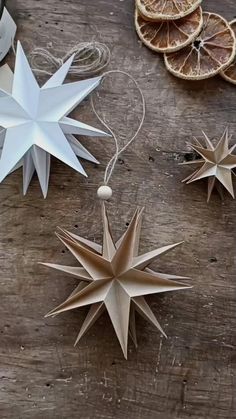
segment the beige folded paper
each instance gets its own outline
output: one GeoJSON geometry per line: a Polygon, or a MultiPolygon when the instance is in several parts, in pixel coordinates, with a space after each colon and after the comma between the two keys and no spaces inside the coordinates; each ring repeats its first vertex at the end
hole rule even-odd
{"type": "Polygon", "coordinates": [[[214,187],[215,185],[222,196],[220,186],[223,185],[224,187],[231,195],[234,199],[234,193],[232,179],[232,171],[236,166],[236,155],[231,154],[236,146],[236,144],[229,148],[229,141],[230,139],[227,128],[218,143],[215,147],[213,144],[203,131],[204,138],[205,136],[206,148],[194,137],[196,144],[189,144],[191,148],[199,154],[203,158],[181,163],[181,165],[193,165],[200,166],[190,175],[182,181],[188,184],[204,178],[208,178],[208,193],[207,202],[209,202],[214,187]]]}
{"type": "Polygon", "coordinates": [[[185,289],[190,287],[183,283],[176,281],[187,278],[154,272],[148,267],[155,258],[173,249],[182,243],[168,245],[138,256],[138,251],[143,210],[137,209],[131,222],[125,233],[117,242],[113,240],[105,206],[102,204],[103,227],[104,229],[102,246],[61,229],[57,235],[62,242],[76,258],[81,267],[73,267],[46,263],[42,264],[59,270],[78,278],[81,282],[66,301],[46,315],[51,316],[70,310],[89,305],[91,306],[76,340],[75,345],[106,308],[125,357],[127,357],[128,332],[137,346],[135,322],[135,311],[139,313],[165,335],[153,312],[145,300],[144,295],[185,289]]]}

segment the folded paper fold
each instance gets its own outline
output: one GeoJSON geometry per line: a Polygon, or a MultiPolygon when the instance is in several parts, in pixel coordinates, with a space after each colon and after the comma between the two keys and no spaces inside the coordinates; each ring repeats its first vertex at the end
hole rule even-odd
{"type": "MultiPolygon", "coordinates": [[[[0,61],[2,61],[12,46],[13,45],[17,27],[13,19],[7,9],[4,7],[2,15],[0,22],[0,61]]],[[[3,3],[2,1],[1,4],[3,3]]]]}

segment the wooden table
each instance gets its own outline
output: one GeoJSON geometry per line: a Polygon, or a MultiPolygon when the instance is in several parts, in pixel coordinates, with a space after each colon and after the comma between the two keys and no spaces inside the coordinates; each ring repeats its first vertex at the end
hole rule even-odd
{"type": "MultiPolygon", "coordinates": [[[[218,138],[227,125],[235,140],[236,116],[235,88],[220,78],[196,83],[186,82],[173,78],[164,68],[162,57],[153,53],[140,44],[135,33],[133,19],[134,0],[16,0],[9,0],[8,4],[18,24],[18,36],[28,54],[35,47],[44,47],[61,57],[77,42],[96,39],[106,43],[112,51],[110,69],[119,69],[130,72],[138,81],[144,93],[147,105],[147,113],[144,126],[136,142],[119,161],[111,182],[114,194],[108,206],[115,237],[119,236],[126,227],[136,206],[146,206],[142,235],[141,251],[147,251],[164,244],[185,240],[185,245],[153,264],[153,269],[192,277],[193,290],[176,293],[152,296],[149,301],[157,317],[168,335],[167,341],[149,324],[138,317],[137,328],[139,345],[137,351],[130,341],[128,358],[125,362],[107,314],[101,318],[74,349],[73,344],[87,309],[76,310],[54,318],[44,319],[45,313],[65,299],[76,285],[75,279],[37,265],[41,261],[68,264],[75,262],[53,234],[57,225],[62,226],[85,237],[100,241],[102,232],[96,190],[102,181],[105,165],[114,149],[111,139],[81,139],[102,163],[99,167],[88,163],[83,164],[89,175],[87,180],[58,161],[53,161],[49,192],[46,201],[42,198],[37,178],[34,178],[26,197],[22,197],[22,172],[18,171],[7,178],[0,187],[1,283],[0,322],[1,339],[0,419],[88,419],[92,418],[173,419],[227,419],[236,417],[235,390],[236,311],[235,232],[236,203],[226,194],[223,203],[215,192],[210,204],[206,204],[206,182],[201,182],[186,186],[180,182],[190,171],[177,165],[188,151],[186,144],[195,135],[200,138],[202,129],[211,137],[218,138]]],[[[122,139],[131,135],[137,126],[140,113],[138,97],[131,83],[121,76],[112,76],[102,87],[97,108],[120,134],[122,139]]],[[[229,20],[236,14],[235,0],[215,1],[203,1],[204,9],[220,13],[229,20]]],[[[74,112],[83,121],[99,127],[88,100],[74,112]]],[[[15,57],[11,54],[6,61],[12,65],[15,57]]]]}

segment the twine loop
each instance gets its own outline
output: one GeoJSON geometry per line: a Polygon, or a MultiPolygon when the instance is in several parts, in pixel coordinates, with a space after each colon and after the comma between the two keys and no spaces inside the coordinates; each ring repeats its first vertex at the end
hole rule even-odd
{"type": "MultiPolygon", "coordinates": [[[[36,73],[43,74],[51,76],[56,69],[60,68],[67,59],[73,54],[76,54],[68,73],[77,77],[90,77],[102,72],[109,64],[111,55],[108,46],[102,43],[95,41],[90,42],[80,42],[71,49],[61,58],[56,57],[49,51],[43,48],[36,48],[31,52],[29,57],[33,68],[31,69],[36,73]]],[[[93,97],[91,95],[91,103],[93,111],[98,119],[101,123],[111,135],[115,144],[115,152],[107,164],[104,174],[104,185],[108,185],[118,159],[121,154],[134,142],[142,127],[144,122],[146,110],[145,109],[145,100],[141,89],[137,81],[127,72],[120,70],[111,70],[103,73],[101,77],[104,79],[111,74],[121,74],[127,76],[134,84],[139,94],[142,107],[142,115],[137,129],[135,133],[127,142],[124,146],[120,148],[118,138],[116,134],[99,114],[95,108],[93,97]]]]}
{"type": "Polygon", "coordinates": [[[82,42],[77,44],[66,53],[62,58],[54,56],[51,52],[46,49],[37,47],[28,55],[31,62],[32,70],[37,74],[52,75],[56,69],[60,68],[73,53],[75,55],[73,63],[69,70],[69,74],[73,75],[76,77],[91,77],[103,71],[108,65],[110,61],[110,51],[107,45],[103,43],[95,41],[90,42],[82,42]]]}

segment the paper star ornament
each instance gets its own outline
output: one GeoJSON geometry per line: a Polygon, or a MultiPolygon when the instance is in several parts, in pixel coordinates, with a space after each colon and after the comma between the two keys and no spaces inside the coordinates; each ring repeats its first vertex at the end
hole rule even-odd
{"type": "Polygon", "coordinates": [[[50,170],[50,155],[54,156],[80,173],[87,176],[77,157],[83,158],[93,162],[98,162],[78,141],[72,134],[95,136],[103,136],[107,134],[100,130],[70,118],[66,116],[87,96],[100,84],[101,77],[63,84],[65,78],[72,63],[74,56],[68,59],[54,75],[40,88],[34,76],[20,43],[18,41],[14,75],[8,66],[2,67],[0,73],[0,125],[4,128],[0,134],[0,146],[2,150],[0,165],[0,183],[11,171],[23,166],[23,192],[26,193],[33,174],[36,170],[44,197],[47,195],[50,170]]]}
{"type": "Polygon", "coordinates": [[[102,246],[61,229],[57,235],[62,242],[76,258],[81,267],[73,266],[73,267],[47,263],[45,265],[71,275],[81,281],[77,287],[66,301],[50,312],[47,316],[52,316],[70,310],[89,305],[90,308],[79,333],[76,344],[103,312],[106,308],[109,315],[124,355],[127,359],[128,331],[136,345],[135,313],[136,311],[164,334],[161,327],[144,297],[144,295],[186,289],[190,286],[176,281],[184,277],[157,273],[148,268],[149,264],[157,257],[172,250],[181,243],[174,244],[165,246],[142,255],[138,256],[142,215],[142,210],[137,209],[131,222],[125,233],[116,243],[113,239],[105,207],[103,205],[103,242],[102,246]]]}
{"type": "Polygon", "coordinates": [[[188,184],[204,178],[208,178],[208,191],[207,202],[209,202],[214,186],[216,186],[220,194],[222,189],[218,188],[222,185],[231,195],[234,199],[234,194],[232,178],[233,169],[236,168],[236,155],[231,154],[236,146],[236,144],[229,149],[229,141],[230,139],[227,128],[216,146],[210,140],[203,131],[206,147],[205,147],[195,138],[196,144],[189,144],[191,148],[201,156],[202,158],[182,163],[180,164],[197,166],[197,169],[193,173],[182,181],[188,184]]]}

